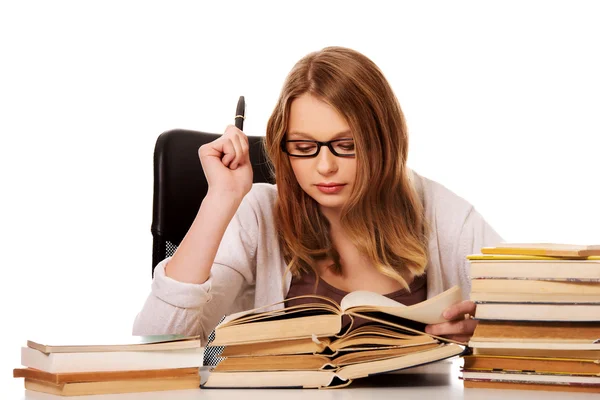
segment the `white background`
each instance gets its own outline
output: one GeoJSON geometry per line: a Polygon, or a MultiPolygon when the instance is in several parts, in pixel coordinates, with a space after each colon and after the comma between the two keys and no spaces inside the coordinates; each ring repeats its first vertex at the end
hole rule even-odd
{"type": "Polygon", "coordinates": [[[22,382],[10,379],[12,368],[19,366],[19,348],[28,338],[47,338],[51,333],[85,335],[109,332],[129,334],[134,317],[150,289],[153,169],[152,160],[155,140],[161,132],[178,127],[220,133],[232,120],[239,94],[247,100],[246,134],[262,135],[284,79],[295,62],[309,52],[331,45],[342,45],[361,51],[381,67],[401,102],[410,129],[410,168],[443,184],[471,202],[507,241],[549,241],[587,244],[600,243],[598,136],[600,132],[600,14],[595,1],[491,1],[417,2],[350,1],[253,2],[54,1],[50,2],[3,1],[0,6],[1,247],[0,328],[2,348],[0,381],[20,386],[22,382]]]}

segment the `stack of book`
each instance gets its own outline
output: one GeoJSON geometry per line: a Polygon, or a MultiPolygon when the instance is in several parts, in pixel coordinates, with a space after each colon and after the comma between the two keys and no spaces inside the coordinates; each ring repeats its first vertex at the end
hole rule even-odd
{"type": "Polygon", "coordinates": [[[521,389],[563,391],[600,392],[600,246],[584,246],[553,244],[517,244],[505,243],[493,248],[482,248],[482,254],[470,256],[472,285],[471,299],[477,304],[475,317],[479,322],[469,345],[474,354],[464,357],[463,379],[465,387],[521,389]]]}
{"type": "Polygon", "coordinates": [[[285,307],[285,303],[231,315],[225,318],[215,329],[215,339],[211,345],[225,347],[221,355],[224,359],[203,378],[202,387],[220,388],[293,387],[311,388],[347,386],[355,379],[427,364],[462,354],[464,348],[459,344],[443,338],[425,334],[424,329],[426,324],[443,322],[441,314],[447,307],[462,300],[460,289],[456,287],[426,301],[410,306],[405,306],[382,295],[364,291],[352,292],[345,296],[340,304],[319,296],[299,296],[305,302],[285,307]]]}
{"type": "Polygon", "coordinates": [[[21,363],[25,368],[13,369],[14,378],[24,378],[25,389],[35,391],[68,396],[190,389],[198,389],[200,381],[199,370],[203,360],[203,349],[200,345],[200,337],[187,337],[176,335],[132,337],[122,340],[105,340],[101,343],[93,345],[73,342],[49,345],[34,341],[28,341],[26,347],[21,348],[21,363]]]}

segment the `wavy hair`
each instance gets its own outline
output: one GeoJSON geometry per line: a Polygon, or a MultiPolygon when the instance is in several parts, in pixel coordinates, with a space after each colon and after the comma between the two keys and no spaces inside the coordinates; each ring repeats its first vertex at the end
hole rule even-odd
{"type": "Polygon", "coordinates": [[[423,206],[411,180],[410,171],[407,167],[408,137],[405,119],[397,99],[380,69],[369,58],[358,52],[344,47],[328,47],[309,54],[296,63],[286,78],[277,103],[268,121],[265,142],[265,149],[271,161],[278,191],[274,215],[279,231],[279,239],[288,270],[295,277],[311,269],[316,272],[317,260],[332,259],[331,269],[336,273],[341,273],[340,257],[330,241],[328,220],[321,214],[317,202],[302,190],[295,177],[288,156],[281,151],[281,142],[286,138],[291,104],[295,98],[308,93],[327,103],[345,117],[354,137],[357,166],[354,188],[348,201],[341,210],[341,226],[357,249],[370,260],[381,273],[396,280],[409,289],[407,279],[424,273],[427,263],[427,230],[423,206]]]}

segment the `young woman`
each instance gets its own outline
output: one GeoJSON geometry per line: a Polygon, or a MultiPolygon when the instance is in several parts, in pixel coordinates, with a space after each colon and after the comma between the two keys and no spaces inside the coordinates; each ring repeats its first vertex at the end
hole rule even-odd
{"type": "MultiPolygon", "coordinates": [[[[441,185],[418,175],[406,167],[408,144],[407,127],[399,104],[383,74],[371,60],[356,51],[339,47],[329,47],[302,58],[289,73],[267,127],[265,147],[273,166],[277,185],[253,184],[246,135],[233,126],[228,126],[221,138],[199,148],[199,157],[209,184],[209,190],[189,231],[172,258],[167,258],[156,267],[152,290],[135,321],[133,332],[137,335],[173,333],[202,335],[204,343],[223,315],[271,304],[294,296],[316,292],[338,300],[347,292],[361,290],[378,292],[408,305],[422,301],[458,284],[467,300],[470,290],[468,255],[502,240],[470,204],[441,185]]],[[[445,311],[445,323],[427,326],[427,332],[465,342],[472,334],[477,322],[464,316],[474,314],[475,304],[466,300],[445,311]]]]}

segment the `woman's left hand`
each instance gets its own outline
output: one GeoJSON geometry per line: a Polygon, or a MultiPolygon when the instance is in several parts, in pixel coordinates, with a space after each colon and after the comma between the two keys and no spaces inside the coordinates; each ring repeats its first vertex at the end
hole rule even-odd
{"type": "Polygon", "coordinates": [[[446,309],[442,315],[448,322],[427,325],[425,331],[426,333],[438,336],[442,336],[449,339],[460,342],[468,342],[473,334],[474,330],[477,325],[477,321],[470,318],[475,314],[476,304],[470,300],[465,300],[446,309]]]}

